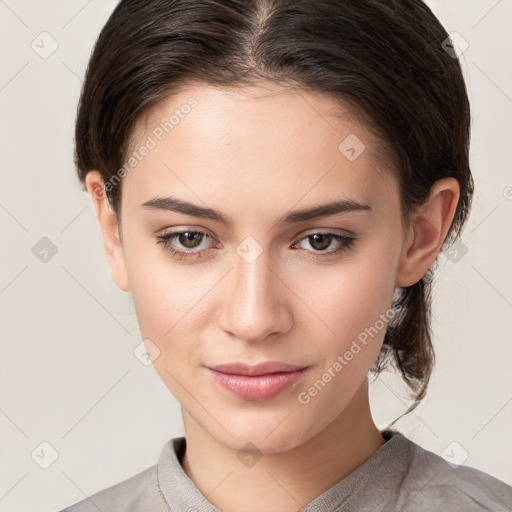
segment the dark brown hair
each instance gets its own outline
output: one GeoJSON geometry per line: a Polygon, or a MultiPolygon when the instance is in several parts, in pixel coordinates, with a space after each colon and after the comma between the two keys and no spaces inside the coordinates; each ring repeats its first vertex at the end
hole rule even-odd
{"type": "MultiPolygon", "coordinates": [[[[424,203],[434,182],[445,177],[454,177],[460,185],[460,197],[455,216],[445,241],[445,246],[459,236],[469,211],[473,192],[473,183],[468,160],[470,121],[469,102],[459,62],[443,49],[448,34],[429,8],[418,0],[121,0],[99,35],[87,70],[76,121],[76,164],[82,184],[88,171],[96,168],[110,185],[126,159],[134,123],[152,107],[192,81],[228,87],[242,87],[263,81],[300,87],[308,92],[326,94],[351,110],[359,120],[380,137],[382,148],[390,150],[395,164],[392,169],[399,182],[403,217],[406,222],[416,207],[424,203]]],[[[398,315],[389,323],[381,352],[372,369],[377,375],[391,363],[398,369],[413,393],[414,407],[424,396],[434,363],[430,319],[432,273],[431,268],[417,284],[399,290],[398,315]]],[[[122,181],[106,192],[115,213],[119,214],[122,181]]]]}

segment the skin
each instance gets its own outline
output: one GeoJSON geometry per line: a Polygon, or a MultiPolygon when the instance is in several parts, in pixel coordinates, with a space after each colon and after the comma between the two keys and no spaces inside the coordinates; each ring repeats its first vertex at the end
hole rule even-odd
{"type": "Polygon", "coordinates": [[[299,403],[299,393],[307,391],[349,347],[358,334],[374,324],[390,308],[395,286],[409,286],[421,279],[438,254],[455,212],[460,190],[455,179],[447,178],[436,182],[425,205],[416,211],[409,226],[402,223],[396,178],[380,168],[370,134],[352,118],[332,115],[344,112],[328,98],[266,84],[242,89],[224,89],[197,83],[161,103],[134,127],[131,149],[139,147],[153,130],[192,95],[199,103],[123,180],[120,226],[102,191],[102,178],[97,170],[88,173],[85,182],[94,204],[111,274],[118,288],[132,293],[142,335],[161,350],[153,366],[181,405],[187,446],[181,466],[208,500],[223,511],[254,512],[264,510],[294,512],[341,480],[374,454],[385,442],[373,421],[369,407],[367,375],[381,347],[386,329],[382,329],[306,404],[299,403]],[[239,399],[215,383],[205,366],[241,360],[250,364],[271,359],[309,367],[297,385],[266,401],[239,399]],[[276,222],[283,214],[343,198],[371,204],[371,211],[362,210],[286,225],[276,222]],[[170,195],[204,207],[215,208],[234,221],[230,228],[214,220],[140,206],[147,200],[170,195]],[[199,258],[186,260],[173,257],[155,238],[162,233],[202,230],[211,237],[196,240],[196,248],[181,237],[170,243],[176,250],[203,252],[199,258]],[[306,235],[322,232],[355,235],[356,241],[339,254],[315,259],[315,255],[328,253],[342,245],[333,238],[322,247],[306,235]],[[365,143],[367,149],[352,162],[337,147],[351,133],[365,143]],[[249,264],[236,251],[248,236],[253,237],[263,252],[249,264]],[[256,446],[262,457],[250,467],[242,463],[237,452],[249,442],[256,446]]]}

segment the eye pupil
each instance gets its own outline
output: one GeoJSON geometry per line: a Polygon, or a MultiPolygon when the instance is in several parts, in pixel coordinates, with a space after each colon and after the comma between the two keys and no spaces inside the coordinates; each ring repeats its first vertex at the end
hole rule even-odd
{"type": "Polygon", "coordinates": [[[194,248],[199,244],[197,244],[193,242],[199,241],[199,243],[202,236],[202,234],[201,233],[191,232],[184,232],[179,235],[179,242],[185,247],[190,248],[194,248]],[[190,242],[192,242],[191,246],[190,242]]]}
{"type": "Polygon", "coordinates": [[[313,239],[313,243],[310,243],[312,247],[318,250],[326,249],[330,244],[332,236],[327,234],[315,234],[310,236],[310,239],[313,239]],[[319,240],[320,238],[320,246],[316,245],[319,240]],[[324,241],[327,240],[327,243],[324,241]],[[322,244],[322,240],[323,238],[323,242],[322,244]]]}

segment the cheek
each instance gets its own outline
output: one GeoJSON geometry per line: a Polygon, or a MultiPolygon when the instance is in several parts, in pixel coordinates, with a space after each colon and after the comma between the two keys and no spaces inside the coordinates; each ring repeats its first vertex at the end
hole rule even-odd
{"type": "Polygon", "coordinates": [[[391,307],[394,288],[394,270],[395,261],[392,251],[376,250],[357,253],[342,264],[327,270],[316,270],[314,274],[309,274],[307,282],[302,282],[299,294],[307,299],[308,306],[316,314],[314,320],[317,326],[318,354],[322,361],[311,380],[319,379],[323,382],[333,382],[327,386],[345,397],[350,396],[365,377],[379,354],[389,321],[394,316],[391,307]]]}
{"type": "Polygon", "coordinates": [[[131,237],[126,239],[126,264],[130,287],[142,335],[162,340],[172,335],[174,331],[186,328],[191,325],[189,314],[193,315],[196,309],[194,305],[198,302],[200,296],[205,294],[208,288],[209,277],[202,275],[198,267],[191,265],[181,265],[173,260],[156,241],[143,234],[139,237],[133,233],[131,237]]]}
{"type": "Polygon", "coordinates": [[[355,255],[341,264],[328,268],[317,268],[307,272],[307,279],[295,279],[293,288],[295,293],[302,298],[307,308],[300,307],[305,312],[303,318],[307,317],[317,325],[319,335],[327,339],[331,338],[336,346],[342,341],[348,342],[362,331],[374,325],[382,315],[389,310],[394,290],[394,264],[392,258],[374,258],[370,255],[355,255]]]}
{"type": "Polygon", "coordinates": [[[146,248],[136,244],[131,247],[127,244],[129,256],[127,267],[133,301],[142,337],[150,340],[158,347],[159,355],[153,362],[155,369],[173,392],[179,394],[179,386],[172,377],[181,382],[188,379],[186,369],[200,365],[204,358],[203,349],[200,343],[203,329],[211,323],[211,297],[215,296],[215,286],[219,279],[209,266],[180,264],[172,260],[159,245],[155,249],[149,240],[146,248]]]}
{"type": "Polygon", "coordinates": [[[366,377],[381,349],[388,323],[394,313],[390,310],[393,288],[387,275],[378,269],[371,270],[361,260],[345,273],[342,268],[325,281],[324,293],[319,293],[317,286],[313,294],[309,285],[308,301],[316,303],[316,310],[323,323],[323,335],[318,335],[315,340],[318,364],[315,370],[308,378],[298,397],[298,402],[304,406],[310,404],[313,408],[324,411],[331,420],[345,407],[366,377]]]}
{"type": "Polygon", "coordinates": [[[206,317],[205,307],[207,303],[205,297],[214,283],[209,284],[212,278],[206,280],[202,286],[200,276],[185,276],[184,267],[174,266],[168,262],[164,267],[154,264],[132,273],[130,277],[133,281],[132,292],[134,304],[142,337],[150,340],[158,349],[158,355],[152,362],[155,370],[177,400],[181,403],[186,403],[191,398],[184,389],[195,394],[196,380],[191,372],[191,368],[197,368],[204,357],[200,343],[202,326],[206,317]]]}

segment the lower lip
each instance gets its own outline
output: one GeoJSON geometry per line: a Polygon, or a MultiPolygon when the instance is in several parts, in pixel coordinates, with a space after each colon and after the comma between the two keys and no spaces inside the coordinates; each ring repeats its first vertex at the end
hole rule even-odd
{"type": "Polygon", "coordinates": [[[269,399],[276,396],[283,391],[290,387],[300,379],[307,368],[291,372],[283,372],[270,374],[259,376],[251,376],[222,373],[208,368],[216,382],[232,393],[241,398],[248,400],[257,400],[259,401],[269,399]]]}

